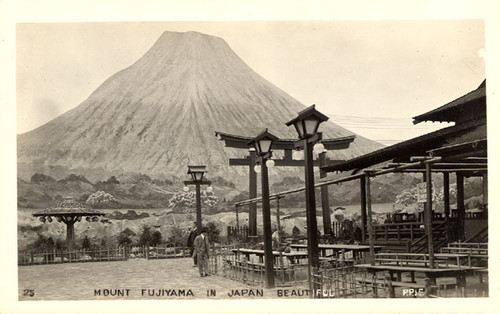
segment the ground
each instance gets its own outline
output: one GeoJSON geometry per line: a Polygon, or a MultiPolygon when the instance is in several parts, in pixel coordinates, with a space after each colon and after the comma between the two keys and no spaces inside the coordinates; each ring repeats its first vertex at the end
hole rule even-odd
{"type": "MultiPolygon", "coordinates": [[[[258,287],[253,287],[219,276],[200,277],[198,268],[192,266],[192,258],[180,258],[159,260],[131,259],[126,261],[106,262],[76,263],[23,266],[18,266],[19,283],[18,292],[20,301],[27,300],[66,300],[145,299],[155,300],[173,299],[205,299],[210,298],[229,299],[228,293],[232,294],[232,290],[255,289],[262,289],[258,287]],[[207,290],[216,290],[216,296],[207,297],[207,290]],[[171,296],[173,289],[180,295],[184,289],[185,296],[171,296]],[[116,294],[117,289],[124,294],[119,296],[103,295],[107,293],[116,294]],[[149,296],[148,293],[159,293],[164,295],[156,296],[149,296]],[[100,290],[102,295],[96,295],[96,290],[100,290]],[[193,295],[188,295],[189,288],[193,295]],[[32,289],[34,296],[30,296],[32,289]],[[126,294],[129,288],[128,297],[126,294]]],[[[276,289],[263,289],[263,297],[246,296],[236,298],[276,298],[277,294],[276,289]]]]}

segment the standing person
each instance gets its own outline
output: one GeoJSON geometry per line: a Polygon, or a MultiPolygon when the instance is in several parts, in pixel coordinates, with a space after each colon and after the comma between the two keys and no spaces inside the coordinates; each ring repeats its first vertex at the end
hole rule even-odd
{"type": "Polygon", "coordinates": [[[190,253],[191,257],[192,256],[194,264],[193,267],[197,266],[197,260],[196,251],[194,245],[194,241],[197,235],[196,221],[195,223],[194,221],[194,226],[192,227],[190,232],[188,236],[187,243],[187,247],[189,247],[190,253]]]}
{"type": "Polygon", "coordinates": [[[205,227],[202,228],[202,233],[195,238],[194,243],[195,253],[197,256],[197,261],[199,272],[201,277],[210,275],[208,272],[208,260],[210,253],[210,246],[208,238],[208,229],[205,227]]]}

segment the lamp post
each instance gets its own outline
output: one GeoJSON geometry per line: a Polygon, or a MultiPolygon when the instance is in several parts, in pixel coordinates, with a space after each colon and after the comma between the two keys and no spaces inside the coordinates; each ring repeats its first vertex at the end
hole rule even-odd
{"type": "Polygon", "coordinates": [[[188,171],[187,173],[191,175],[192,181],[184,181],[184,185],[195,185],[196,189],[196,215],[197,235],[201,234],[202,227],[201,210],[201,185],[209,185],[212,183],[207,180],[203,180],[204,175],[207,171],[205,170],[206,166],[198,165],[188,165],[188,171]]]}
{"type": "Polygon", "coordinates": [[[287,122],[287,126],[293,125],[298,133],[299,140],[295,144],[295,148],[301,148],[304,150],[305,172],[306,213],[307,215],[307,235],[308,239],[307,243],[308,255],[308,274],[309,286],[311,290],[315,291],[320,288],[318,283],[313,282],[311,272],[315,270],[319,267],[317,224],[315,194],[313,164],[313,145],[322,139],[322,133],[318,132],[319,124],[328,120],[328,117],[316,110],[314,104],[298,113],[297,117],[287,122]]]}
{"type": "Polygon", "coordinates": [[[268,171],[268,167],[267,163],[270,159],[272,155],[271,148],[273,141],[277,141],[279,139],[270,133],[266,129],[249,142],[248,145],[252,145],[256,149],[257,160],[261,166],[261,177],[262,199],[264,242],[264,252],[265,264],[266,282],[267,288],[272,288],[275,286],[274,273],[274,260],[272,244],[271,216],[270,209],[269,190],[268,171]]]}

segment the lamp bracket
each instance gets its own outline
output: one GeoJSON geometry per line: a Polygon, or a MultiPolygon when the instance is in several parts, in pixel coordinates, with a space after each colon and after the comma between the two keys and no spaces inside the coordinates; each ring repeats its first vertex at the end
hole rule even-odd
{"type": "MultiPolygon", "coordinates": [[[[317,133],[305,139],[305,141],[306,139],[308,144],[314,144],[318,142],[322,139],[322,133],[320,132],[317,133]]],[[[304,144],[304,139],[299,139],[299,140],[295,142],[295,148],[302,148],[303,150],[304,144]]]]}

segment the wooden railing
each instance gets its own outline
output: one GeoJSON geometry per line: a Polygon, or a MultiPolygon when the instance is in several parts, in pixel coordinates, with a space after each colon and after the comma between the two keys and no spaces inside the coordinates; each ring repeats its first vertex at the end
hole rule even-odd
{"type": "Polygon", "coordinates": [[[232,242],[240,241],[247,242],[249,238],[249,229],[247,225],[236,227],[231,226],[227,226],[227,235],[228,243],[234,243],[232,242]]]}
{"type": "MultiPolygon", "coordinates": [[[[437,251],[448,243],[448,236],[447,234],[448,230],[446,227],[446,223],[442,222],[432,224],[433,246],[435,251],[437,251]]],[[[414,241],[409,242],[407,251],[410,253],[427,253],[428,249],[428,242],[427,235],[424,233],[422,236],[414,241]]]]}
{"type": "Polygon", "coordinates": [[[488,242],[488,226],[486,226],[486,227],[482,229],[468,238],[464,242],[468,243],[473,242],[481,242],[485,243],[488,242]]]}
{"type": "Polygon", "coordinates": [[[172,258],[191,257],[189,248],[185,247],[170,246],[166,245],[164,246],[150,247],[145,251],[146,259],[159,259],[172,258]]]}
{"type": "Polygon", "coordinates": [[[421,227],[423,223],[415,222],[404,222],[402,223],[390,223],[386,224],[374,225],[374,236],[375,242],[380,241],[410,241],[412,242],[416,239],[420,238],[426,231],[421,227]]]}
{"type": "Polygon", "coordinates": [[[350,266],[344,266],[346,267],[312,269],[311,274],[312,281],[320,287],[317,291],[311,291],[313,298],[366,298],[389,297],[389,288],[385,278],[379,279],[376,275],[372,275],[364,270],[350,266]]]}
{"type": "Polygon", "coordinates": [[[117,247],[115,248],[104,248],[84,249],[62,250],[58,250],[54,248],[45,250],[35,250],[20,252],[18,254],[18,265],[33,265],[46,264],[65,263],[86,262],[109,261],[113,261],[126,260],[127,258],[126,247],[117,247]]]}

